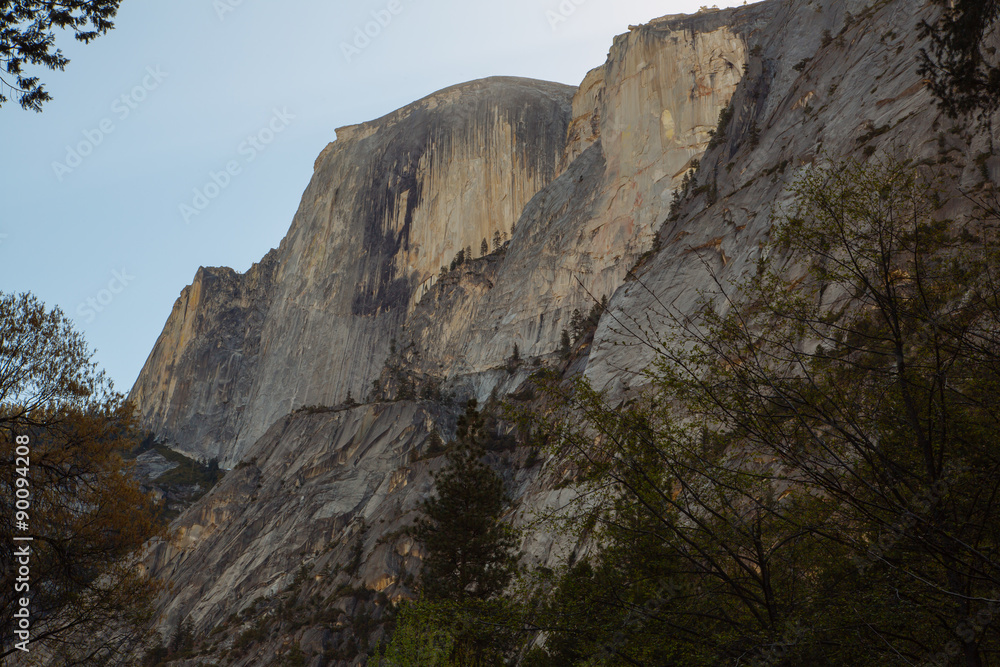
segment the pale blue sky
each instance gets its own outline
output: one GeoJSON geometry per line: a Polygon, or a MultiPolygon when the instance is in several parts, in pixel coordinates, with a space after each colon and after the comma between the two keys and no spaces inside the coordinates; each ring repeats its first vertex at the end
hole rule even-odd
{"type": "Polygon", "coordinates": [[[178,295],[200,266],[230,266],[242,272],[280,242],[287,230],[320,150],[335,137],[334,128],[373,119],[448,85],[493,75],[525,76],[577,85],[588,70],[603,63],[613,37],[634,24],[667,14],[696,11],[701,2],[682,0],[515,0],[476,3],[456,0],[363,0],[359,2],[300,0],[267,3],[262,0],[125,0],[114,31],[85,47],[65,38],[59,44],[72,60],[65,73],[40,73],[54,99],[37,115],[9,102],[0,111],[0,291],[31,291],[50,305],[59,305],[72,317],[98,352],[96,358],[123,392],[131,387],[178,295]],[[348,60],[341,46],[392,2],[396,14],[366,48],[348,60]],[[234,161],[236,175],[217,178],[226,187],[214,188],[209,174],[223,172],[234,161]],[[205,207],[186,223],[178,207],[185,203],[205,207]],[[195,202],[194,188],[206,189],[213,199],[195,202]],[[549,11],[566,18],[554,26],[549,11]]]}

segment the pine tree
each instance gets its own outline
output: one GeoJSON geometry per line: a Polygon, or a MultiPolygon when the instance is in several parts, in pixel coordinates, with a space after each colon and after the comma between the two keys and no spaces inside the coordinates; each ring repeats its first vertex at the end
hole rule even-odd
{"type": "Polygon", "coordinates": [[[170,649],[176,655],[185,656],[190,654],[194,648],[194,638],[193,625],[189,619],[179,624],[175,631],[171,641],[170,649]]]}
{"type": "Polygon", "coordinates": [[[571,342],[569,332],[564,328],[561,335],[560,350],[560,357],[565,360],[569,359],[571,351],[571,342]]]}
{"type": "Polygon", "coordinates": [[[489,246],[487,240],[483,237],[480,248],[481,256],[486,256],[489,252],[489,246]]]}
{"type": "Polygon", "coordinates": [[[218,458],[213,456],[207,463],[205,467],[206,476],[210,484],[215,484],[221,479],[222,475],[219,467],[218,458]]]}
{"type": "Polygon", "coordinates": [[[501,232],[498,230],[494,232],[493,241],[494,250],[499,251],[502,245],[502,241],[501,232]]]}
{"type": "Polygon", "coordinates": [[[397,398],[399,400],[412,400],[416,398],[416,393],[412,378],[404,374],[399,381],[399,388],[397,398]]]}
{"type": "Polygon", "coordinates": [[[573,333],[573,337],[574,341],[578,340],[581,336],[584,326],[584,316],[577,308],[573,312],[571,319],[570,326],[573,333]]]}
{"type": "Polygon", "coordinates": [[[434,456],[442,453],[445,449],[445,443],[436,427],[431,430],[428,436],[426,446],[426,452],[428,456],[434,456]]]}
{"type": "MultiPolygon", "coordinates": [[[[519,346],[515,343],[511,356],[506,359],[506,368],[509,373],[513,373],[520,364],[521,362],[521,356],[519,346]]],[[[495,400],[496,389],[494,386],[494,392],[491,396],[490,403],[492,404],[495,400]]]]}
{"type": "Polygon", "coordinates": [[[509,582],[514,571],[516,559],[513,551],[518,541],[518,533],[502,522],[501,515],[508,501],[501,478],[482,459],[489,436],[474,399],[469,401],[464,415],[459,418],[455,440],[451,443],[445,468],[435,477],[435,494],[422,503],[423,516],[414,528],[414,536],[424,544],[427,554],[424,560],[420,586],[422,594],[427,600],[448,600],[460,603],[487,599],[502,592],[509,582]]]}

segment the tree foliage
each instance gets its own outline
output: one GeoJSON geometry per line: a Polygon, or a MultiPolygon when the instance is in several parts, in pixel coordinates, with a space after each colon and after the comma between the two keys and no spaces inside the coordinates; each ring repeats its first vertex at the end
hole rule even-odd
{"type": "MultiPolygon", "coordinates": [[[[582,383],[550,418],[550,425],[584,477],[599,554],[571,569],[550,588],[537,622],[547,639],[532,655],[532,665],[664,664],[871,665],[943,664],[957,658],[970,667],[994,663],[1000,655],[1000,501],[1000,274],[998,220],[984,207],[958,221],[945,217],[947,198],[934,179],[903,162],[889,160],[869,166],[850,162],[810,172],[795,187],[797,206],[779,218],[755,274],[726,295],[719,291],[694,318],[666,309],[671,335],[642,334],[657,353],[643,398],[614,405],[582,383]]],[[[639,335],[639,321],[622,323],[639,335]]]]}
{"type": "Polygon", "coordinates": [[[995,111],[1000,103],[1000,55],[996,52],[1000,44],[996,39],[988,40],[1000,14],[1000,2],[996,0],[931,0],[942,9],[939,18],[933,23],[923,21],[920,25],[921,37],[929,39],[929,46],[921,51],[921,75],[926,76],[942,110],[953,118],[976,112],[986,116],[995,111]]]}
{"type": "MultiPolygon", "coordinates": [[[[38,77],[26,73],[23,67],[38,65],[53,70],[63,70],[69,61],[55,45],[57,30],[71,30],[76,40],[87,43],[114,28],[113,19],[122,0],[14,0],[0,3],[0,81],[13,90],[21,107],[27,110],[41,111],[43,103],[52,99],[38,77]]],[[[9,100],[0,90],[0,105],[9,100]]]]}
{"type": "Polygon", "coordinates": [[[520,638],[517,630],[522,622],[522,613],[518,604],[500,597],[488,601],[470,600],[460,603],[448,600],[422,600],[402,602],[397,615],[391,641],[376,651],[374,661],[369,663],[379,667],[497,667],[510,664],[520,638]]]}
{"type": "Polygon", "coordinates": [[[560,336],[559,357],[563,360],[568,360],[571,353],[571,341],[569,332],[565,329],[563,329],[560,336]]]}
{"type": "MultiPolygon", "coordinates": [[[[4,444],[0,465],[0,521],[4,562],[12,562],[12,533],[26,534],[23,527],[14,525],[15,478],[27,477],[31,503],[25,518],[31,541],[29,592],[15,592],[13,568],[4,568],[1,598],[3,628],[10,628],[16,600],[30,598],[31,650],[58,656],[57,664],[115,665],[136,644],[142,642],[152,614],[151,604],[160,587],[145,576],[140,563],[144,543],[163,534],[153,503],[138,487],[121,455],[138,444],[133,409],[94,366],[87,344],[59,309],[49,310],[34,297],[27,295],[0,295],[0,439],[4,444]],[[17,436],[28,436],[30,453],[26,460],[14,456],[17,436]]],[[[5,642],[0,658],[15,650],[5,642]]]]}
{"type": "Polygon", "coordinates": [[[410,665],[458,665],[472,667],[503,664],[516,644],[512,607],[501,597],[515,573],[519,533],[504,522],[501,517],[508,502],[502,479],[482,460],[493,439],[475,400],[470,400],[463,415],[459,417],[454,441],[449,446],[446,465],[435,477],[435,494],[422,504],[422,515],[412,532],[425,548],[419,587],[420,599],[404,607],[391,642],[380,655],[380,664],[402,667],[410,665]]]}
{"type": "Polygon", "coordinates": [[[471,599],[485,600],[503,591],[512,576],[515,562],[512,552],[517,543],[517,534],[501,520],[507,500],[502,479],[482,460],[490,437],[475,400],[471,400],[458,422],[456,436],[447,453],[447,464],[435,477],[435,494],[422,503],[422,516],[414,530],[415,537],[424,544],[426,551],[421,578],[421,592],[428,599],[461,602],[471,599]]]}
{"type": "Polygon", "coordinates": [[[448,603],[429,603],[403,602],[398,612],[396,624],[390,643],[380,648],[375,657],[374,664],[378,667],[448,667],[453,664],[452,655],[454,650],[456,630],[454,626],[453,609],[448,603]]]}

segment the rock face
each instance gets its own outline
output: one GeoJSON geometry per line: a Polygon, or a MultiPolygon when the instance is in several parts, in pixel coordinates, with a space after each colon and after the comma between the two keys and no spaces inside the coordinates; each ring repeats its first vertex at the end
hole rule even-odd
{"type": "MultiPolygon", "coordinates": [[[[458,406],[439,400],[441,393],[483,398],[516,390],[535,364],[551,366],[574,309],[587,310],[592,297],[610,296],[610,315],[602,316],[591,345],[571,369],[616,393],[635,386],[648,359],[621,323],[637,322],[656,333],[669,327],[664,308],[690,314],[700,300],[728,291],[751,269],[794,177],[825,157],[873,159],[888,151],[931,162],[956,151],[916,70],[915,23],[930,7],[892,0],[868,8],[861,0],[815,0],[811,4],[770,0],[738,9],[659,19],[617,38],[604,66],[590,72],[579,89],[518,79],[494,79],[456,86],[371,123],[339,130],[337,140],[323,151],[287,238],[247,274],[203,268],[181,296],[132,393],[147,426],[182,450],[240,466],[175,522],[181,537],[152,551],[150,569],[175,583],[174,595],[163,601],[166,629],[187,618],[203,631],[261,598],[292,588],[298,598],[344,599],[344,587],[403,596],[419,563],[419,550],[400,531],[430,488],[437,459],[419,459],[431,427],[449,433],[458,406]],[[344,403],[348,393],[363,401],[374,379],[406,382],[435,401],[344,403]],[[671,195],[698,159],[697,188],[671,213],[671,195]],[[480,242],[498,232],[511,238],[505,246],[479,258],[480,242]],[[466,245],[476,258],[451,271],[440,271],[466,245]],[[292,585],[302,563],[329,574],[292,585]],[[516,344],[524,361],[505,365],[516,344]],[[728,108],[729,124],[719,125],[720,110],[728,108]]],[[[533,461],[520,449],[496,457],[515,499],[514,520],[563,504],[574,491],[564,485],[559,461],[533,461]]],[[[573,548],[536,529],[522,545],[530,562],[553,564],[573,548]]],[[[295,640],[336,654],[345,636],[310,633],[295,640]]],[[[335,631],[349,634],[357,602],[340,602],[343,612],[335,631]]],[[[982,178],[974,154],[953,156],[966,162],[966,186],[982,178]]],[[[271,645],[230,664],[258,664],[271,645]]],[[[972,151],[987,151],[987,137],[978,136],[972,151]]],[[[984,167],[996,179],[997,159],[989,158],[984,167]]]]}
{"type": "MultiPolygon", "coordinates": [[[[590,72],[575,96],[562,174],[529,203],[518,220],[511,243],[491,272],[486,289],[472,289],[465,298],[450,300],[447,308],[431,307],[427,317],[407,327],[407,341],[413,340],[420,352],[420,369],[452,379],[464,375],[473,379],[502,363],[516,344],[523,355],[550,356],[558,347],[562,330],[568,328],[574,309],[588,310],[593,297],[610,296],[624,281],[626,273],[651,246],[655,230],[668,214],[671,198],[684,173],[705,150],[721,112],[727,106],[742,77],[749,34],[769,16],[769,6],[757,6],[738,12],[719,12],[683,20],[662,20],[638,28],[616,40],[605,65],[590,72]]],[[[490,392],[479,382],[480,399],[490,392]]]]}
{"type": "Polygon", "coordinates": [[[411,509],[431,484],[427,463],[408,468],[408,455],[422,442],[438,414],[431,406],[412,403],[391,403],[333,412],[300,412],[278,421],[247,453],[247,463],[230,472],[212,493],[212,501],[190,509],[180,524],[176,541],[156,548],[149,564],[172,581],[184,580],[186,586],[164,606],[169,621],[189,618],[200,627],[211,628],[225,619],[231,606],[238,609],[259,595],[271,595],[286,588],[300,565],[311,564],[320,573],[328,564],[341,565],[350,562],[352,549],[360,542],[368,553],[379,551],[380,564],[370,556],[364,569],[350,573],[367,586],[381,591],[397,579],[407,554],[394,553],[392,544],[376,545],[376,537],[402,527],[406,509],[411,509]],[[366,530],[371,523],[379,526],[379,532],[366,530]]]}
{"type": "MultiPolygon", "coordinates": [[[[722,141],[702,157],[695,194],[686,200],[676,220],[666,221],[660,232],[661,249],[637,270],[637,280],[626,282],[611,300],[611,311],[627,318],[639,315],[652,331],[670,328],[668,309],[681,316],[693,312],[699,302],[734,294],[734,286],[752,270],[771,227],[772,215],[791,203],[790,185],[807,170],[827,160],[876,160],[888,155],[929,165],[951,160],[966,165],[960,186],[968,192],[983,180],[975,156],[992,154],[986,133],[974,137],[975,128],[961,128],[939,113],[934,99],[916,70],[920,43],[914,25],[934,12],[930,4],[895,1],[869,5],[859,0],[828,0],[812,4],[808,10],[789,3],[777,4],[770,24],[758,33],[745,75],[732,100],[733,115],[722,141]],[[959,149],[961,133],[969,133],[973,150],[959,149]]],[[[623,332],[612,317],[604,317],[597,331],[586,374],[597,387],[617,391],[642,382],[637,373],[623,372],[622,368],[643,369],[649,361],[649,351],[623,332]]]]}
{"type": "Polygon", "coordinates": [[[555,177],[565,146],[573,89],[562,85],[514,78],[497,78],[451,87],[373,122],[338,129],[338,139],[322,151],[289,232],[278,248],[244,276],[227,269],[200,269],[193,285],[184,290],[132,392],[146,425],[187,453],[235,465],[245,451],[275,420],[302,405],[335,404],[348,395],[363,396],[381,369],[391,341],[422,294],[432,286],[440,270],[467,246],[478,253],[482,239],[492,239],[495,231],[508,236],[527,201],[555,177]]]}
{"type": "Polygon", "coordinates": [[[657,21],[616,39],[606,64],[590,73],[581,88],[503,77],[451,87],[376,121],[338,130],[338,139],[322,152],[291,228],[279,247],[243,277],[224,269],[202,269],[178,301],[132,393],[147,426],[185,452],[198,457],[217,457],[231,467],[274,420],[303,405],[335,405],[348,396],[363,398],[382,369],[392,338],[417,343],[423,370],[445,380],[467,380],[483,398],[491,388],[478,376],[501,364],[516,344],[528,356],[552,354],[575,309],[587,309],[592,295],[609,296],[623,283],[627,271],[651,246],[655,228],[663,221],[680,178],[707,146],[711,132],[743,76],[748,37],[772,11],[765,5],[689,18],[657,21]],[[420,300],[433,295],[439,272],[464,248],[479,258],[483,239],[492,248],[495,234],[511,238],[488,290],[433,316],[445,326],[403,328],[420,300]]]}
{"type": "Polygon", "coordinates": [[[131,393],[140,409],[145,425],[174,443],[193,443],[178,448],[197,458],[219,456],[219,445],[197,446],[211,438],[210,442],[235,442],[239,434],[240,421],[252,390],[261,351],[261,330],[272,299],[277,252],[272,251],[242,276],[231,269],[202,268],[197,272],[194,283],[183,290],[131,393]]]}

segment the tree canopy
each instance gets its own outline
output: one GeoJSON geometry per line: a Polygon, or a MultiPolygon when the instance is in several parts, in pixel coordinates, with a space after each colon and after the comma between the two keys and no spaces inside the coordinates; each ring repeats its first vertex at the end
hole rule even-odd
{"type": "Polygon", "coordinates": [[[390,643],[380,652],[376,663],[385,667],[434,666],[482,667],[505,664],[516,643],[512,609],[502,597],[515,572],[517,560],[515,550],[520,534],[504,522],[502,516],[508,501],[502,479],[483,460],[492,437],[475,400],[470,400],[463,415],[459,417],[455,437],[447,450],[445,467],[435,476],[435,493],[422,504],[422,514],[412,532],[425,548],[419,584],[419,600],[404,605],[390,643]]]}
{"type": "MultiPolygon", "coordinates": [[[[39,66],[53,70],[63,70],[69,61],[56,46],[56,30],[70,30],[76,40],[87,43],[112,29],[121,0],[12,0],[0,3],[0,80],[25,110],[41,111],[43,103],[52,99],[39,77],[25,71],[25,66],[39,66]]],[[[9,99],[0,88],[0,107],[9,99]]]]}
{"type": "Polygon", "coordinates": [[[1000,40],[989,38],[1000,15],[1000,2],[996,0],[931,0],[942,9],[940,16],[933,22],[922,21],[920,25],[921,36],[929,39],[928,47],[922,50],[920,73],[927,77],[941,108],[952,117],[978,112],[984,116],[993,113],[1000,105],[1000,56],[997,51],[1000,40]]]}
{"type": "MultiPolygon", "coordinates": [[[[849,162],[812,170],[796,184],[796,205],[779,217],[756,272],[735,289],[708,295],[695,318],[668,310],[669,334],[643,333],[657,351],[645,396],[610,404],[583,382],[551,415],[552,439],[580,470],[588,502],[579,513],[601,549],[550,583],[536,625],[546,635],[529,660],[531,667],[563,665],[936,665],[958,660],[968,667],[994,664],[1000,654],[996,612],[1000,603],[1000,362],[1000,220],[984,206],[958,220],[946,217],[948,197],[934,178],[906,162],[888,160],[867,164],[849,162]]],[[[641,322],[622,322],[639,336],[641,322]]]]}
{"type": "Polygon", "coordinates": [[[447,453],[447,465],[435,476],[435,494],[422,503],[422,515],[413,534],[427,549],[421,577],[421,594],[430,599],[462,602],[468,599],[485,600],[503,591],[511,578],[514,562],[511,554],[518,536],[501,519],[507,500],[502,478],[482,461],[489,436],[476,402],[472,399],[458,422],[456,437],[447,453]]]}
{"type": "MultiPolygon", "coordinates": [[[[27,588],[15,589],[15,569],[5,567],[0,595],[0,623],[9,629],[22,598],[29,600],[31,624],[29,650],[58,657],[58,664],[127,665],[126,654],[145,640],[152,615],[152,602],[161,587],[145,575],[141,565],[142,547],[149,540],[164,534],[151,499],[141,491],[121,455],[139,444],[133,409],[96,368],[85,340],[58,308],[48,309],[31,295],[0,295],[0,503],[0,543],[5,563],[13,562],[14,534],[29,536],[30,554],[27,588]],[[25,507],[14,505],[26,492],[28,501],[25,507]]],[[[0,658],[18,651],[5,641],[0,658]]]]}

